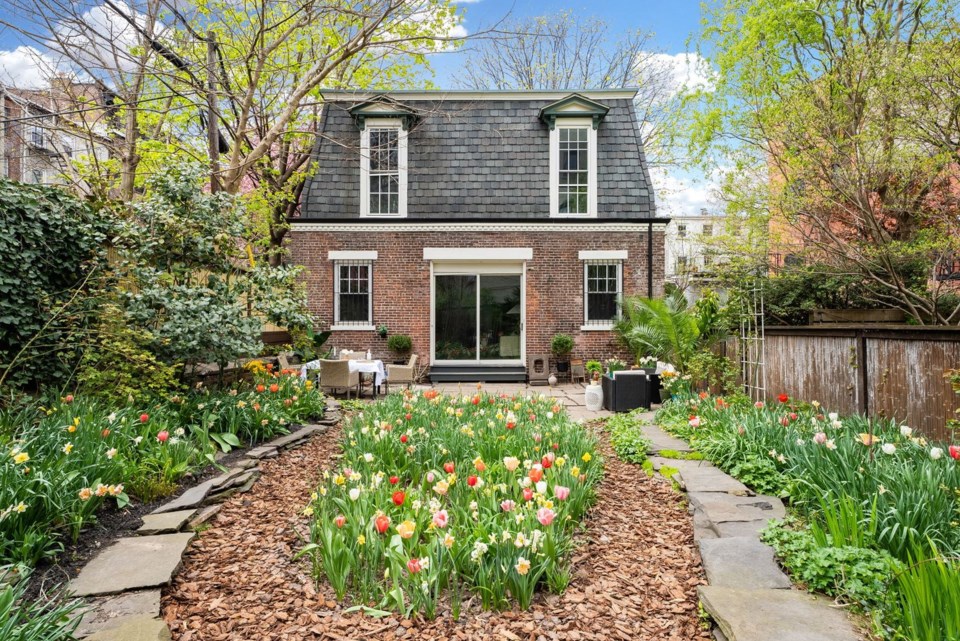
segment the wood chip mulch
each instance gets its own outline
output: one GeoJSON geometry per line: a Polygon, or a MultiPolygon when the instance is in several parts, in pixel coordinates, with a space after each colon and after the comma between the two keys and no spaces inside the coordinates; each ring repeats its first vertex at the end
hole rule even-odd
{"type": "Polygon", "coordinates": [[[305,560],[291,561],[307,530],[307,519],[300,513],[316,485],[320,470],[335,463],[339,430],[316,436],[310,442],[263,463],[263,474],[251,492],[228,499],[208,530],[201,533],[185,556],[182,570],[163,594],[162,611],[176,641],[272,641],[380,639],[443,640],[502,639],[513,641],[596,640],[607,639],[673,641],[712,638],[699,626],[696,588],[705,581],[693,538],[692,523],[679,495],[660,477],[649,478],[638,468],[617,460],[604,440],[607,469],[579,547],[573,552],[573,580],[563,595],[540,594],[529,611],[483,612],[477,603],[465,600],[458,622],[445,610],[434,621],[401,619],[398,615],[377,619],[355,612],[346,614],[326,583],[315,585],[305,560]]]}

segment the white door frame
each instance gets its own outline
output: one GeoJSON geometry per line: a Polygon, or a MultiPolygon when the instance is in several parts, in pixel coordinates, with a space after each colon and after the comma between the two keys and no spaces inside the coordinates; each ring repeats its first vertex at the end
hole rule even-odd
{"type": "Polygon", "coordinates": [[[527,261],[508,263],[500,261],[470,262],[446,261],[436,261],[430,260],[430,364],[500,366],[508,367],[526,366],[526,333],[525,329],[526,315],[526,279],[527,261]],[[476,331],[477,349],[477,358],[468,360],[454,360],[436,361],[436,275],[465,275],[473,275],[477,277],[476,293],[477,297],[476,311],[477,315],[476,331]],[[518,359],[483,360],[479,358],[480,322],[480,277],[484,275],[498,275],[518,275],[520,279],[520,355],[518,359]]]}

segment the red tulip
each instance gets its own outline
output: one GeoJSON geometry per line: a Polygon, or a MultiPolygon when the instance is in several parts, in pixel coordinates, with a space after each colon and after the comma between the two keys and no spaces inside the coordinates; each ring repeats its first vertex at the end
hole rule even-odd
{"type": "Polygon", "coordinates": [[[140,417],[140,422],[142,423],[146,423],[149,419],[149,415],[145,413],[142,413],[140,417]]]}
{"type": "Polygon", "coordinates": [[[446,473],[450,474],[454,473],[455,467],[454,463],[452,462],[448,462],[444,464],[443,468],[446,473]]]}
{"type": "Polygon", "coordinates": [[[407,569],[411,574],[415,574],[420,572],[422,568],[419,559],[415,558],[411,558],[407,563],[407,569]]]}
{"type": "Polygon", "coordinates": [[[405,419],[408,421],[412,419],[412,414],[410,413],[406,413],[405,415],[405,419]]]}
{"type": "Polygon", "coordinates": [[[401,443],[407,443],[408,439],[408,435],[404,434],[400,436],[400,439],[401,443]]]}
{"type": "Polygon", "coordinates": [[[789,400],[789,396],[786,394],[781,393],[777,398],[780,403],[787,403],[789,400]]]}
{"type": "Polygon", "coordinates": [[[955,445],[951,445],[948,449],[949,454],[952,458],[956,460],[960,460],[960,446],[955,445]]]}
{"type": "Polygon", "coordinates": [[[798,417],[799,416],[795,413],[792,413],[792,411],[789,415],[791,421],[796,421],[798,417]]]}
{"type": "Polygon", "coordinates": [[[506,424],[506,428],[509,429],[514,429],[516,426],[516,422],[514,421],[508,421],[506,424]]]}
{"type": "Polygon", "coordinates": [[[256,387],[256,391],[261,393],[265,391],[265,386],[262,384],[258,384],[256,387]]]}
{"type": "Polygon", "coordinates": [[[390,484],[395,485],[399,482],[399,478],[396,476],[390,476],[389,479],[390,484]]]}
{"type": "Polygon", "coordinates": [[[467,477],[467,485],[471,487],[477,486],[476,485],[478,480],[477,476],[472,475],[467,477]]]}
{"type": "Polygon", "coordinates": [[[555,459],[555,456],[551,451],[542,457],[541,464],[544,469],[548,469],[551,468],[555,459]]]}
{"type": "Polygon", "coordinates": [[[542,480],[543,474],[543,470],[539,467],[534,467],[529,470],[528,476],[532,482],[536,483],[542,480]]]}
{"type": "Polygon", "coordinates": [[[158,432],[157,437],[156,437],[158,441],[162,443],[167,441],[169,437],[169,433],[165,430],[158,432]]]}
{"type": "Polygon", "coordinates": [[[339,528],[341,528],[345,525],[346,521],[346,519],[344,515],[340,514],[339,515],[335,517],[334,521],[335,525],[339,528]]]}
{"type": "Polygon", "coordinates": [[[478,405],[480,402],[480,397],[477,395],[472,398],[472,404],[474,405],[478,405]]]}
{"type": "Polygon", "coordinates": [[[271,393],[277,393],[279,390],[279,385],[275,384],[271,384],[269,389],[271,393]]]}
{"type": "Polygon", "coordinates": [[[395,505],[400,506],[404,504],[405,498],[405,492],[397,490],[399,491],[393,492],[392,499],[395,505]]]}
{"type": "Polygon", "coordinates": [[[67,395],[64,399],[65,403],[69,404],[73,402],[74,400],[74,396],[72,395],[67,395]]]}
{"type": "Polygon", "coordinates": [[[102,430],[101,435],[104,439],[110,435],[111,431],[110,429],[106,428],[102,430]]]}
{"type": "Polygon", "coordinates": [[[557,443],[553,443],[551,446],[553,450],[558,450],[559,448],[559,444],[557,443]]]}
{"type": "Polygon", "coordinates": [[[523,494],[523,498],[525,501],[529,501],[533,499],[533,490],[530,488],[524,488],[522,494],[523,494]]]}
{"type": "Polygon", "coordinates": [[[377,516],[375,520],[375,527],[379,534],[384,534],[388,529],[390,524],[390,520],[388,516],[382,514],[377,516]]]}

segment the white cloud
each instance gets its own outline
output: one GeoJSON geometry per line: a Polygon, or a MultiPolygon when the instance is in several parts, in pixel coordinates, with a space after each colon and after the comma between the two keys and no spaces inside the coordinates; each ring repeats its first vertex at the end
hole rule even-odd
{"type": "Polygon", "coordinates": [[[59,71],[59,66],[55,58],[46,54],[31,46],[20,46],[11,51],[0,51],[0,83],[10,86],[23,89],[41,89],[49,86],[49,79],[59,71]]]}
{"type": "Polygon", "coordinates": [[[717,197],[719,189],[719,181],[717,177],[699,175],[694,172],[660,167],[651,167],[650,172],[656,195],[657,215],[668,216],[696,215],[703,207],[712,212],[717,212],[721,204],[717,197]]]}

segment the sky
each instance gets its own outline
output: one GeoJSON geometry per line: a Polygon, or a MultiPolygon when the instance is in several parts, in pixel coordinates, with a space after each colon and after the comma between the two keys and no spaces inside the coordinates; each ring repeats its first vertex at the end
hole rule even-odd
{"type": "MultiPolygon", "coordinates": [[[[683,73],[686,56],[694,46],[687,42],[700,26],[701,0],[598,0],[591,2],[564,0],[457,0],[464,13],[462,27],[458,32],[473,34],[489,29],[506,17],[515,18],[551,14],[567,10],[574,16],[601,18],[611,25],[613,34],[641,30],[655,33],[653,43],[659,51],[672,57],[677,62],[678,76],[683,73]]],[[[687,170],[653,168],[652,177],[656,191],[658,214],[668,216],[698,213],[701,208],[716,209],[717,205],[712,196],[715,186],[712,180],[687,170]]],[[[36,57],[25,50],[25,43],[16,32],[0,26],[0,82],[20,86],[35,86],[42,72],[37,68],[36,57]]],[[[434,85],[443,88],[456,88],[455,79],[464,62],[465,52],[454,52],[431,56],[431,63],[435,72],[434,85]]],[[[0,14],[0,18],[11,18],[0,14]]]]}

